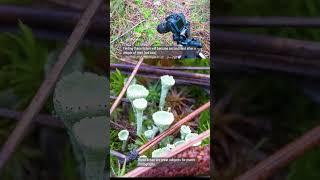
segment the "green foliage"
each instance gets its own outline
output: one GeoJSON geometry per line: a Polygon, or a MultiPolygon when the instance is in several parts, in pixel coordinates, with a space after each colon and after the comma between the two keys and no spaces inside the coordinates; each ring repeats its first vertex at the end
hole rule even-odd
{"type": "MultiPolygon", "coordinates": [[[[198,134],[199,134],[209,129],[210,129],[210,110],[204,110],[206,111],[202,112],[199,118],[198,130],[198,134]]],[[[208,145],[210,142],[210,138],[207,138],[202,141],[201,145],[208,145]]]]}
{"type": "Polygon", "coordinates": [[[196,100],[194,106],[197,107],[209,101],[210,99],[210,94],[207,94],[209,93],[205,91],[202,87],[196,86],[191,86],[189,87],[188,88],[188,94],[190,94],[190,98],[191,97],[196,100]]]}
{"type": "Polygon", "coordinates": [[[140,135],[140,137],[139,135],[135,142],[135,145],[136,143],[139,147],[147,143],[148,141],[148,140],[144,135],[140,135]]]}
{"type": "MultiPolygon", "coordinates": [[[[209,129],[210,129],[210,110],[206,110],[202,112],[199,118],[198,130],[198,134],[199,134],[209,129]]],[[[203,140],[201,144],[203,146],[210,144],[210,138],[207,138],[203,140]]]]}
{"type": "Polygon", "coordinates": [[[119,140],[118,135],[119,132],[115,130],[111,129],[110,130],[110,139],[109,137],[110,143],[110,149],[115,149],[113,150],[121,149],[122,145],[122,142],[119,140]]]}
{"type": "Polygon", "coordinates": [[[114,176],[115,176],[119,177],[125,175],[126,171],[126,164],[127,164],[125,160],[123,165],[121,165],[116,157],[111,156],[110,158],[110,162],[111,170],[114,176]]]}
{"type": "Polygon", "coordinates": [[[126,76],[121,73],[117,68],[116,71],[111,73],[110,76],[110,93],[111,95],[115,95],[115,96],[119,95],[124,85],[124,83],[126,76]]]}
{"type": "Polygon", "coordinates": [[[148,19],[152,14],[152,10],[147,8],[142,7],[144,8],[140,9],[142,10],[143,17],[146,19],[148,19]]]}
{"type": "Polygon", "coordinates": [[[318,147],[314,149],[309,152],[305,153],[302,157],[297,160],[291,165],[289,169],[289,173],[287,177],[287,180],[299,180],[303,179],[312,180],[319,180],[320,178],[320,170],[319,172],[320,166],[320,150],[319,145],[318,147]]]}
{"type": "Polygon", "coordinates": [[[198,132],[199,134],[209,129],[210,129],[210,110],[204,110],[206,111],[202,112],[199,118],[198,132]]]}
{"type": "Polygon", "coordinates": [[[191,19],[196,22],[200,22],[204,23],[205,22],[209,22],[210,18],[210,13],[208,8],[209,0],[196,0],[198,1],[193,1],[193,4],[191,6],[191,11],[192,11],[191,15],[191,19]]]}
{"type": "Polygon", "coordinates": [[[111,3],[110,4],[111,16],[112,18],[112,15],[117,14],[121,17],[123,17],[125,14],[125,0],[113,0],[109,2],[111,3]]]}
{"type": "MultiPolygon", "coordinates": [[[[181,65],[186,66],[206,67],[210,67],[210,60],[206,59],[189,59],[187,60],[180,60],[178,61],[181,65]]],[[[197,71],[198,73],[209,74],[210,74],[210,70],[200,70],[202,71],[197,71]]]]}
{"type": "MultiPolygon", "coordinates": [[[[43,155],[36,147],[32,138],[29,138],[22,144],[18,147],[4,168],[1,173],[1,179],[20,180],[28,176],[29,175],[30,176],[28,169],[33,168],[35,168],[33,162],[39,161],[40,159],[43,155]]],[[[3,146],[4,142],[5,142],[15,126],[15,123],[12,123],[12,120],[2,119],[0,119],[0,146],[3,146]]]]}
{"type": "Polygon", "coordinates": [[[174,138],[172,135],[168,135],[170,136],[167,136],[163,139],[161,140],[159,144],[161,148],[165,147],[168,145],[166,144],[171,144],[173,142],[174,138]]]}
{"type": "Polygon", "coordinates": [[[30,28],[29,28],[21,22],[19,22],[20,34],[16,35],[10,33],[6,33],[1,37],[7,40],[11,41],[10,45],[2,47],[0,50],[0,56],[5,58],[8,62],[1,67],[0,72],[0,89],[11,87],[13,90],[15,95],[18,95],[19,101],[16,105],[16,107],[25,107],[29,103],[31,99],[34,95],[39,87],[43,79],[43,68],[48,54],[46,48],[35,39],[30,28]]]}
{"type": "Polygon", "coordinates": [[[142,4],[142,0],[134,0],[135,4],[140,5],[142,4]]]}
{"type": "Polygon", "coordinates": [[[146,100],[151,103],[148,104],[155,104],[159,101],[160,97],[161,89],[160,81],[156,81],[158,82],[154,84],[148,86],[149,94],[146,99],[146,100]]]}

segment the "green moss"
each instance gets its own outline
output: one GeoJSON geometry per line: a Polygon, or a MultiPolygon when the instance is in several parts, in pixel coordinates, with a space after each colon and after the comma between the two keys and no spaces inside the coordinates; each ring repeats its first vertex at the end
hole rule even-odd
{"type": "Polygon", "coordinates": [[[293,162],[289,169],[289,173],[287,179],[288,180],[299,180],[303,179],[312,180],[319,180],[320,178],[320,170],[319,172],[320,166],[320,148],[318,147],[306,153],[301,157],[297,160],[293,162]]]}

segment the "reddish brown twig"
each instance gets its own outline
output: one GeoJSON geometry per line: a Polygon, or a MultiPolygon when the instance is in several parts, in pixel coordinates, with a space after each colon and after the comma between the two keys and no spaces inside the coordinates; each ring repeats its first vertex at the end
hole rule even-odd
{"type": "Polygon", "coordinates": [[[110,116],[112,113],[118,105],[120,102],[120,101],[124,95],[132,80],[138,71],[142,62],[143,62],[143,58],[140,58],[140,59],[134,68],[131,74],[123,88],[115,101],[110,109],[110,116]]]}
{"type": "MultiPolygon", "coordinates": [[[[64,126],[61,120],[52,116],[53,115],[43,114],[39,114],[34,117],[34,123],[36,123],[40,125],[47,126],[53,128],[64,128],[64,126]]],[[[9,118],[15,120],[20,120],[20,118],[22,114],[22,112],[14,111],[16,110],[11,110],[4,108],[0,108],[0,117],[9,118]]]]}
{"type": "MultiPolygon", "coordinates": [[[[208,80],[210,79],[210,75],[197,73],[190,73],[181,71],[171,70],[167,70],[163,68],[156,68],[149,66],[141,66],[139,70],[140,70],[140,72],[156,74],[157,75],[171,75],[175,77],[181,77],[186,78],[199,79],[208,80]]],[[[131,70],[135,67],[133,65],[127,64],[110,64],[110,68],[112,69],[127,70],[131,70]]]]}
{"type": "Polygon", "coordinates": [[[138,151],[140,155],[144,153],[147,150],[159,142],[165,137],[177,131],[182,125],[191,120],[197,116],[202,112],[210,107],[210,102],[207,102],[207,103],[203,105],[191,113],[187,116],[182,119],[178,122],[162,133],[150,141],[139,148],[138,151]]]}
{"type": "Polygon", "coordinates": [[[257,180],[266,179],[276,171],[281,168],[284,167],[297,158],[315,146],[320,144],[320,126],[318,126],[305,134],[301,137],[287,145],[266,159],[259,163],[253,168],[249,170],[245,173],[236,179],[239,180],[257,180]]]}
{"type": "MultiPolygon", "coordinates": [[[[189,85],[197,85],[201,86],[210,87],[210,81],[195,80],[189,79],[185,79],[175,78],[176,82],[176,84],[189,85]]],[[[150,79],[159,79],[159,76],[155,75],[151,75],[149,72],[149,74],[143,73],[137,73],[136,77],[137,76],[139,76],[144,77],[150,79]]],[[[120,71],[124,74],[130,74],[130,72],[126,71],[120,71]]]]}
{"type": "MultiPolygon", "coordinates": [[[[190,147],[194,144],[199,142],[210,136],[210,130],[208,130],[200,134],[195,138],[177,147],[171,151],[167,153],[160,157],[166,158],[170,158],[179,153],[185,150],[190,147]]],[[[136,177],[143,173],[144,173],[151,169],[153,167],[139,167],[127,173],[124,177],[136,177]]]]}
{"type": "Polygon", "coordinates": [[[292,39],[276,37],[239,32],[229,32],[225,31],[215,30],[215,50],[228,49],[234,49],[240,51],[242,50],[250,52],[255,52],[271,54],[278,55],[284,55],[294,57],[301,57],[307,59],[307,58],[312,59],[318,59],[320,56],[320,43],[318,42],[307,41],[292,39]]]}
{"type": "Polygon", "coordinates": [[[85,11],[82,16],[71,35],[65,47],[62,51],[58,57],[58,61],[50,72],[48,77],[44,81],[29,105],[27,109],[26,109],[16,127],[10,135],[5,143],[2,148],[0,155],[0,169],[2,169],[13,153],[18,145],[20,144],[27,132],[31,124],[33,119],[39,112],[50,94],[62,71],[64,66],[76,48],[78,47],[79,43],[87,31],[91,21],[96,11],[100,6],[103,0],[94,0],[85,11]]]}

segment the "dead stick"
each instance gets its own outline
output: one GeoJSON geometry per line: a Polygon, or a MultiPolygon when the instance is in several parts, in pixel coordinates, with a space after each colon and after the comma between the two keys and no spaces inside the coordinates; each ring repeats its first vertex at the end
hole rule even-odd
{"type": "Polygon", "coordinates": [[[191,120],[197,116],[202,112],[210,107],[210,101],[208,102],[185,117],[165,131],[161,134],[157,136],[153,139],[144,145],[139,148],[138,151],[140,155],[144,153],[147,150],[159,142],[165,137],[168,135],[173,133],[177,131],[180,127],[181,126],[187,122],[191,120]]]}
{"type": "MultiPolygon", "coordinates": [[[[50,115],[46,114],[39,114],[34,117],[34,123],[38,123],[36,124],[47,126],[53,128],[64,128],[64,126],[61,120],[50,115]]],[[[9,118],[15,120],[20,120],[20,118],[22,114],[22,112],[19,112],[17,111],[4,108],[0,108],[0,117],[9,118]]]]}
{"type": "Polygon", "coordinates": [[[140,66],[143,61],[143,58],[140,58],[139,62],[138,62],[129,78],[128,79],[126,83],[121,91],[119,95],[115,101],[110,109],[110,116],[112,113],[120,102],[120,101],[124,95],[132,80],[138,71],[138,70],[140,66]]]}
{"type": "MultiPolygon", "coordinates": [[[[200,142],[206,138],[208,138],[210,135],[210,130],[208,130],[200,134],[195,138],[177,147],[171,151],[167,153],[166,153],[161,157],[164,158],[170,158],[178,154],[192,146],[192,145],[197,143],[200,142]]],[[[153,168],[154,167],[139,167],[129,172],[122,177],[136,177],[144,173],[153,168]]]]}
{"type": "Polygon", "coordinates": [[[284,55],[288,56],[297,57],[301,57],[307,59],[307,58],[312,59],[319,59],[320,55],[320,43],[318,42],[306,41],[277,37],[240,32],[232,32],[217,30],[215,30],[215,49],[223,49],[227,48],[230,49],[243,50],[253,52],[259,51],[260,53],[284,55]]]}
{"type": "Polygon", "coordinates": [[[301,137],[287,145],[283,148],[278,151],[261,162],[253,168],[249,170],[245,173],[236,179],[237,180],[257,180],[266,179],[276,171],[281,168],[284,167],[297,158],[302,155],[308,150],[320,144],[320,126],[318,126],[305,134],[301,137]]]}
{"type": "MultiPolygon", "coordinates": [[[[176,82],[176,84],[187,85],[197,85],[206,87],[210,87],[210,81],[195,80],[185,79],[181,79],[175,78],[176,82]]],[[[138,76],[144,77],[150,79],[154,79],[158,80],[159,78],[159,76],[155,75],[146,74],[138,73],[135,75],[138,76]]],[[[130,72],[124,71],[120,71],[124,74],[130,74],[130,72]]]]}
{"type": "MultiPolygon", "coordinates": [[[[208,80],[210,79],[210,75],[207,74],[193,73],[186,72],[174,70],[169,70],[157,68],[152,67],[148,66],[141,66],[140,68],[140,72],[150,73],[160,75],[170,75],[176,77],[192,78],[208,80]]],[[[110,68],[113,69],[130,70],[131,70],[135,67],[133,65],[125,64],[110,64],[110,68]]]]}
{"type": "Polygon", "coordinates": [[[67,42],[65,47],[58,57],[58,62],[54,66],[49,75],[44,81],[34,97],[28,107],[23,114],[20,121],[18,122],[16,127],[10,135],[5,143],[2,148],[0,155],[0,170],[2,170],[6,163],[9,159],[15,150],[18,145],[20,144],[27,132],[27,131],[32,123],[33,118],[38,114],[51,92],[60,75],[62,71],[64,66],[74,51],[78,46],[80,42],[84,35],[87,31],[91,21],[94,16],[96,11],[100,6],[103,0],[94,0],[85,11],[82,16],[71,35],[67,42]]]}

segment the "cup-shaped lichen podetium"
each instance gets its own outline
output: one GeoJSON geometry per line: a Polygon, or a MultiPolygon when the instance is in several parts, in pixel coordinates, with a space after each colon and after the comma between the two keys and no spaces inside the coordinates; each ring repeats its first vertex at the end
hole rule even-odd
{"type": "Polygon", "coordinates": [[[149,141],[154,138],[154,132],[151,128],[150,130],[146,130],[144,133],[144,135],[149,141]]]}
{"type": "Polygon", "coordinates": [[[169,128],[169,126],[173,123],[174,119],[174,115],[172,113],[165,111],[158,111],[156,112],[152,115],[152,116],[154,123],[159,129],[160,133],[161,133],[165,130],[169,128]]]}
{"type": "Polygon", "coordinates": [[[149,91],[143,86],[138,84],[133,84],[129,86],[127,90],[127,97],[130,101],[132,104],[133,100],[141,98],[145,98],[149,95],[149,91]]]}
{"type": "Polygon", "coordinates": [[[186,136],[187,135],[191,133],[191,130],[189,126],[183,125],[182,125],[180,129],[181,139],[184,140],[186,136]]]}
{"type": "Polygon", "coordinates": [[[73,125],[80,120],[87,117],[103,116],[106,114],[107,96],[107,88],[108,78],[91,73],[73,72],[61,78],[56,85],[54,92],[53,99],[54,111],[57,116],[61,119],[66,127],[67,132],[70,138],[74,153],[75,157],[79,164],[81,170],[84,163],[84,158],[82,154],[81,150],[78,144],[75,139],[72,129],[73,125]]]}
{"type": "Polygon", "coordinates": [[[137,135],[141,135],[142,133],[143,114],[143,112],[146,108],[147,107],[147,103],[146,99],[142,98],[137,99],[133,100],[132,104],[135,110],[136,121],[137,127],[137,135]]]}
{"type": "Polygon", "coordinates": [[[86,180],[103,180],[105,176],[104,165],[105,167],[105,158],[107,150],[107,140],[106,133],[107,129],[106,116],[101,116],[99,117],[89,118],[85,118],[76,123],[73,127],[73,133],[77,141],[82,149],[85,160],[85,174],[86,180]]]}
{"type": "Polygon", "coordinates": [[[122,152],[124,152],[126,147],[127,142],[129,135],[129,131],[127,130],[121,130],[118,134],[119,139],[123,142],[122,147],[122,152]]]}
{"type": "Polygon", "coordinates": [[[160,110],[163,110],[163,108],[165,104],[166,97],[170,88],[175,84],[175,81],[173,77],[168,75],[163,75],[165,76],[161,76],[161,85],[162,85],[161,89],[161,93],[159,106],[160,110]]]}
{"type": "Polygon", "coordinates": [[[106,77],[96,75],[92,73],[87,73],[75,72],[63,77],[57,84],[55,88],[54,95],[53,99],[54,109],[57,115],[61,118],[68,130],[72,130],[73,124],[86,117],[104,116],[106,112],[106,107],[107,89],[106,85],[108,81],[106,77]]]}
{"type": "MultiPolygon", "coordinates": [[[[185,141],[189,141],[197,137],[199,135],[196,133],[189,133],[191,134],[187,134],[185,138],[185,141]]],[[[192,145],[194,146],[199,146],[200,145],[202,141],[199,142],[194,144],[192,145]]]]}
{"type": "Polygon", "coordinates": [[[152,158],[162,157],[162,156],[170,151],[170,148],[168,147],[165,147],[157,149],[152,152],[152,158]]]}

